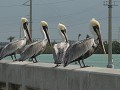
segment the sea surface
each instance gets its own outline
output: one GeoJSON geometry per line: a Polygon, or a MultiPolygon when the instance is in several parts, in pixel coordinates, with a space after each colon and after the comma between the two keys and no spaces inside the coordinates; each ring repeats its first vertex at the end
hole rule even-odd
{"type": "MultiPolygon", "coordinates": [[[[84,61],[86,65],[96,67],[107,67],[108,61],[108,55],[106,54],[93,54],[93,55],[86,59],[84,61]]],[[[39,62],[52,63],[54,63],[53,55],[51,54],[42,54],[38,56],[37,59],[39,62]]],[[[120,54],[114,54],[112,55],[113,59],[114,68],[116,69],[120,69],[120,54]]],[[[4,59],[11,59],[11,57],[9,56],[4,59]]],[[[79,65],[78,63],[76,64],[74,63],[72,64],[79,65]]],[[[17,55],[17,58],[19,58],[19,55],[17,55]]]]}

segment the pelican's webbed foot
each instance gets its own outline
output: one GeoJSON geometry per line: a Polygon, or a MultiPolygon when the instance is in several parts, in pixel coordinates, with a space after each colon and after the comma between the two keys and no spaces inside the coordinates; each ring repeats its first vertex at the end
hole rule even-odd
{"type": "Polygon", "coordinates": [[[82,66],[81,68],[92,67],[90,66],[84,65],[86,66],[82,66]]]}
{"type": "Polygon", "coordinates": [[[35,62],[32,57],[33,63],[37,63],[38,62],[36,58],[34,56],[35,62]]]}
{"type": "Polygon", "coordinates": [[[17,61],[20,61],[18,62],[22,61],[23,63],[23,60],[21,59],[17,61]]]}
{"type": "Polygon", "coordinates": [[[56,64],[55,67],[59,67],[60,65],[61,64],[56,64]]]}
{"type": "Polygon", "coordinates": [[[14,60],[13,61],[13,62],[18,60],[16,59],[14,60]]]}

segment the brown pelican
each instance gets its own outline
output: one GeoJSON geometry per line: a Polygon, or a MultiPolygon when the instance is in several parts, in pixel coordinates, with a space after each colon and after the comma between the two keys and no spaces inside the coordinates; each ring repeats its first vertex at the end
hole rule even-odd
{"type": "Polygon", "coordinates": [[[40,40],[32,43],[26,46],[25,50],[21,53],[21,58],[20,56],[19,61],[23,61],[27,59],[32,59],[34,63],[38,61],[37,60],[36,57],[42,53],[45,49],[47,44],[47,42],[51,45],[48,33],[48,26],[47,22],[43,21],[41,21],[42,29],[44,35],[44,39],[42,41],[40,40]],[[34,58],[35,60],[36,61],[33,60],[34,58]]]}
{"type": "Polygon", "coordinates": [[[66,33],[67,29],[66,29],[65,25],[59,23],[58,28],[59,28],[62,35],[64,39],[64,41],[56,44],[53,46],[53,53],[54,63],[57,64],[56,66],[58,66],[58,64],[61,64],[62,63],[62,59],[65,52],[69,46],[68,39],[66,33]]]}
{"type": "Polygon", "coordinates": [[[67,49],[65,54],[63,58],[64,63],[64,67],[73,62],[78,61],[78,62],[82,68],[82,66],[80,62],[81,60],[83,64],[83,67],[86,67],[84,62],[84,58],[85,59],[92,55],[97,49],[99,45],[100,45],[103,51],[103,53],[106,53],[103,43],[101,37],[100,27],[100,23],[96,20],[93,18],[90,22],[90,30],[91,32],[94,36],[94,38],[88,38],[80,42],[79,41],[73,44],[67,49]]]}
{"type": "MultiPolygon", "coordinates": [[[[26,31],[29,37],[30,38],[31,38],[29,32],[28,27],[28,20],[25,18],[21,18],[21,22],[22,20],[24,31],[23,29],[24,33],[24,38],[20,40],[18,40],[11,42],[5,46],[2,50],[0,54],[0,60],[7,56],[11,56],[12,60],[13,59],[13,55],[12,57],[13,54],[16,61],[17,59],[16,58],[16,54],[17,50],[19,50],[23,48],[26,44],[26,31]]],[[[33,41],[31,39],[29,40],[33,41]]]]}

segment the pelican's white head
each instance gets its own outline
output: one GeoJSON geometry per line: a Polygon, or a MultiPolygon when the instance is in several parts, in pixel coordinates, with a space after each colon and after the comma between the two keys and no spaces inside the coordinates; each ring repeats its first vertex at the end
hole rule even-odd
{"type": "Polygon", "coordinates": [[[91,18],[93,19],[89,22],[93,25],[91,26],[95,26],[98,25],[99,29],[100,28],[100,24],[95,18],[91,18]]]}
{"type": "Polygon", "coordinates": [[[67,29],[65,25],[60,23],[58,24],[58,28],[63,36],[65,40],[65,42],[68,42],[68,39],[66,33],[67,29]]]}
{"type": "Polygon", "coordinates": [[[28,22],[27,18],[21,18],[22,23],[28,22]]]}
{"type": "Polygon", "coordinates": [[[41,21],[42,30],[44,34],[45,36],[47,31],[48,33],[48,23],[45,21],[41,21]]]}
{"type": "Polygon", "coordinates": [[[91,22],[90,20],[90,30],[91,32],[94,36],[95,41],[97,38],[98,40],[98,34],[100,34],[100,24],[95,18],[92,18],[91,22]]]}
{"type": "MultiPolygon", "coordinates": [[[[32,40],[28,27],[28,22],[27,18],[21,18],[21,21],[23,25],[24,30],[26,30],[26,31],[31,42],[32,42],[32,40]]],[[[26,34],[25,32],[25,36],[26,38],[26,34]]]]}
{"type": "Polygon", "coordinates": [[[98,42],[98,43],[101,47],[104,53],[106,53],[103,42],[101,36],[100,28],[100,24],[97,20],[93,18],[90,22],[90,28],[91,32],[94,36],[94,40],[95,38],[96,42],[98,42]]]}
{"type": "Polygon", "coordinates": [[[41,21],[41,25],[44,26],[48,27],[48,23],[45,21],[41,21]]]}
{"type": "Polygon", "coordinates": [[[58,25],[59,30],[62,30],[66,32],[67,29],[65,25],[60,23],[58,25]]]}
{"type": "Polygon", "coordinates": [[[44,38],[48,40],[49,45],[51,46],[51,44],[48,31],[48,23],[45,21],[41,21],[41,23],[44,35],[44,38]]]}
{"type": "Polygon", "coordinates": [[[23,28],[26,30],[28,30],[28,22],[27,18],[21,18],[21,21],[23,25],[23,28]]]}

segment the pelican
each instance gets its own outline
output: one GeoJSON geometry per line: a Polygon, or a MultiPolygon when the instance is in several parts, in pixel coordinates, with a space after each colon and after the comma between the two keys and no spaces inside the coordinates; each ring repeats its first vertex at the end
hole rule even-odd
{"type": "Polygon", "coordinates": [[[20,56],[19,61],[23,61],[27,59],[32,59],[35,64],[37,61],[36,57],[42,53],[45,49],[48,41],[49,45],[51,45],[48,33],[48,23],[44,21],[41,21],[42,29],[44,35],[44,39],[42,41],[40,40],[32,43],[26,46],[25,50],[21,53],[21,58],[20,56]]]}
{"type": "MultiPolygon", "coordinates": [[[[26,44],[26,31],[29,37],[30,40],[32,41],[32,39],[30,39],[31,38],[29,33],[28,26],[28,20],[25,18],[21,18],[21,22],[22,20],[24,31],[23,29],[24,33],[24,38],[23,39],[14,41],[9,43],[10,44],[5,45],[5,46],[2,50],[0,54],[0,60],[6,57],[7,56],[11,56],[12,60],[13,58],[12,54],[13,56],[14,54],[15,62],[17,60],[16,55],[17,50],[19,50],[23,48],[26,44]]],[[[13,61],[14,61],[14,60],[13,59],[13,61]]]]}
{"type": "Polygon", "coordinates": [[[80,67],[87,67],[86,66],[84,62],[84,58],[85,59],[91,56],[97,49],[99,45],[101,46],[103,53],[106,53],[103,43],[102,39],[101,39],[100,24],[97,20],[93,18],[90,22],[90,30],[94,37],[95,38],[88,38],[80,42],[78,42],[80,41],[76,42],[70,46],[69,47],[66,51],[66,52],[63,58],[64,63],[64,67],[73,62],[78,61],[78,62],[80,65],[80,67]],[[81,65],[80,61],[82,61],[83,66],[81,65]]]}
{"type": "Polygon", "coordinates": [[[62,36],[63,36],[64,40],[63,42],[58,43],[53,46],[53,54],[54,62],[56,65],[57,66],[62,63],[62,59],[65,52],[69,46],[68,40],[66,32],[67,30],[65,26],[65,25],[59,23],[58,26],[58,27],[60,31],[62,36]]]}

